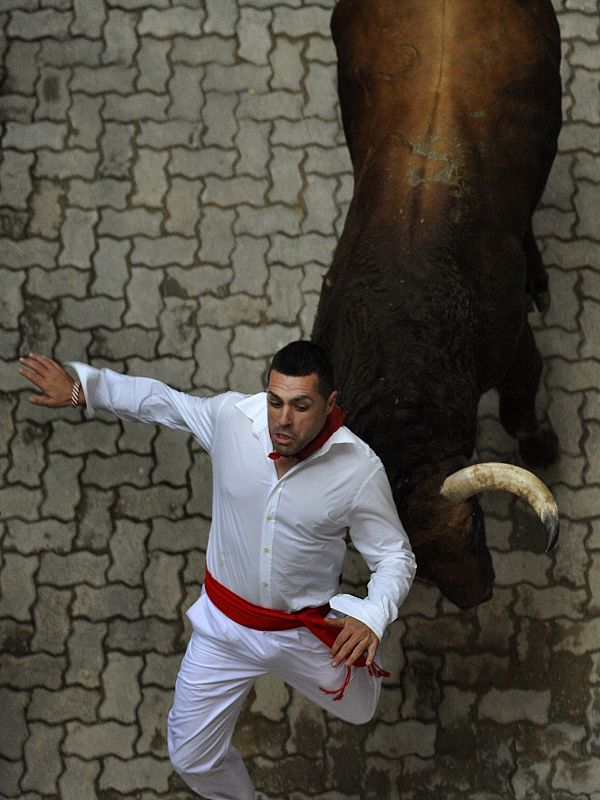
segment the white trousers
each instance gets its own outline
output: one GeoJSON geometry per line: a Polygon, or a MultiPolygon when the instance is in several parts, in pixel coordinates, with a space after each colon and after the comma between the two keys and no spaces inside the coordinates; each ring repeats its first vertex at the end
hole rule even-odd
{"type": "Polygon", "coordinates": [[[346,666],[331,667],[328,647],[305,628],[272,632],[257,631],[237,624],[220,612],[203,592],[194,615],[195,626],[178,674],[173,705],[168,716],[168,746],[172,764],[190,788],[208,800],[255,800],[254,788],[239,752],[230,744],[234,727],[245,700],[257,677],[269,673],[278,676],[317,704],[344,720],[356,724],[368,722],[375,713],[382,681],[370,675],[366,668],[354,668],[342,700],[336,701],[319,689],[337,690],[344,684],[346,666]]]}

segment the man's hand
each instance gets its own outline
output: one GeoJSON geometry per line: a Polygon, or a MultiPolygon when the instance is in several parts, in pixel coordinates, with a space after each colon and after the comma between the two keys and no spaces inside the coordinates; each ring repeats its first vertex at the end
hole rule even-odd
{"type": "MultiPolygon", "coordinates": [[[[32,404],[55,408],[71,406],[71,393],[74,381],[61,365],[49,357],[31,353],[26,357],[19,358],[23,367],[18,372],[41,390],[41,394],[30,395],[29,399],[32,404]]],[[[84,402],[83,392],[80,391],[79,403],[84,402]]]]}
{"type": "Polygon", "coordinates": [[[348,666],[352,666],[363,653],[367,652],[366,665],[370,666],[373,662],[379,643],[379,639],[367,625],[351,616],[340,620],[328,618],[324,619],[326,623],[342,629],[331,647],[331,654],[333,658],[332,665],[336,667],[343,662],[348,666]]]}

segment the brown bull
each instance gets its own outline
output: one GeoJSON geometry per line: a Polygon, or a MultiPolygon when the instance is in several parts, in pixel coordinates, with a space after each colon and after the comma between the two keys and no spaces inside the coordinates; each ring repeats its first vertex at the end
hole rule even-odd
{"type": "Polygon", "coordinates": [[[500,418],[507,431],[517,438],[524,463],[541,466],[557,458],[557,440],[548,423],[535,420],[535,399],[542,363],[526,318],[532,299],[540,309],[548,305],[547,278],[531,229],[531,217],[541,195],[554,156],[560,123],[560,35],[550,0],[339,0],[331,22],[338,55],[338,82],[343,122],[355,174],[354,196],[334,259],[324,283],[312,337],[331,352],[349,426],[373,446],[386,466],[399,511],[413,544],[422,577],[435,581],[452,601],[465,608],[490,597],[493,572],[479,507],[472,497],[484,488],[510,488],[530,500],[548,527],[550,545],[557,535],[557,512],[544,485],[490,467],[456,479],[445,480],[469,461],[475,447],[477,406],[481,394],[495,385],[500,393],[500,418]]]}

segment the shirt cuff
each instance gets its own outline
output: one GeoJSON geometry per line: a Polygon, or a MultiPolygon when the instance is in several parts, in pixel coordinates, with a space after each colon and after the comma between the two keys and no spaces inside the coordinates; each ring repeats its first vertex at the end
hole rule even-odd
{"type": "Polygon", "coordinates": [[[76,372],[83,389],[85,400],[85,411],[86,417],[91,418],[95,415],[96,410],[93,405],[92,400],[93,393],[94,375],[98,370],[86,364],[79,362],[71,362],[69,361],[65,364],[70,367],[76,372]]]}
{"type": "Polygon", "coordinates": [[[328,601],[331,608],[346,615],[357,619],[367,625],[379,639],[381,641],[385,632],[388,622],[390,622],[382,612],[377,610],[368,599],[362,599],[349,594],[337,594],[328,601]]]}

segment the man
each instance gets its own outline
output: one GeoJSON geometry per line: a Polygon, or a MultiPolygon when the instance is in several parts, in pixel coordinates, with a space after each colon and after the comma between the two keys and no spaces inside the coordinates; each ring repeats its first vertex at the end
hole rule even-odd
{"type": "Polygon", "coordinates": [[[42,391],[30,398],[34,404],[52,407],[86,404],[89,417],[98,409],[110,411],[125,419],[156,422],[192,433],[211,457],[213,466],[213,517],[207,552],[207,569],[203,593],[188,612],[193,632],[178,675],[168,727],[169,752],[174,767],[194,791],[211,800],[253,800],[255,792],[239,752],[230,744],[234,726],[248,692],[259,675],[272,672],[324,708],[355,724],[367,722],[376,710],[382,672],[374,661],[380,638],[408,592],[415,572],[414,558],[398,516],[381,462],[366,444],[342,425],[343,415],[336,404],[331,365],[324,350],[311,342],[299,341],[287,345],[274,356],[269,373],[267,392],[251,396],[230,392],[204,399],[179,392],[156,380],[131,377],[77,363],[70,364],[79,376],[77,382],[54,360],[34,354],[22,359],[21,373],[42,391]],[[366,599],[337,593],[348,532],[372,572],[366,599]]]}

